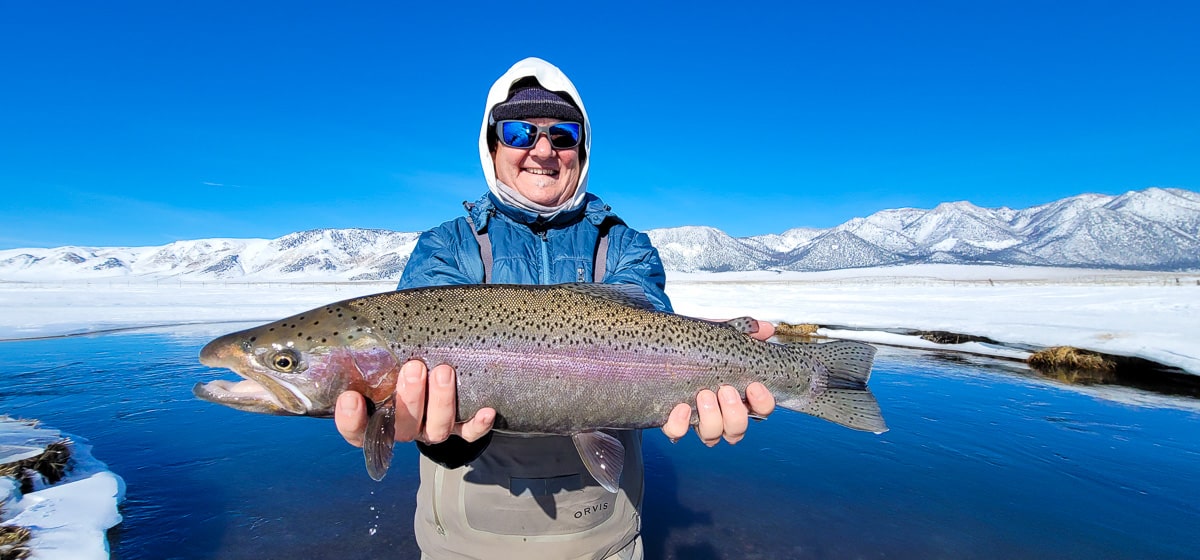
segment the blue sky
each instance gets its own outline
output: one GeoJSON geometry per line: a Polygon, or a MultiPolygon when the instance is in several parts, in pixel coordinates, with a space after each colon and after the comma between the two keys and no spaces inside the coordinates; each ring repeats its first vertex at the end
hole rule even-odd
{"type": "Polygon", "coordinates": [[[577,84],[594,123],[591,188],[637,229],[708,224],[736,236],[781,232],[792,227],[828,227],[890,207],[931,208],[944,201],[968,200],[980,206],[1022,208],[1085,192],[1113,194],[1155,186],[1200,189],[1200,4],[1193,2],[1030,1],[690,3],[685,6],[602,3],[166,2],[0,2],[0,248],[72,245],[151,245],[204,237],[274,237],[309,228],[358,227],[421,231],[458,215],[461,202],[485,191],[475,143],[487,88],[510,64],[526,56],[540,56],[561,67],[577,84]]]}

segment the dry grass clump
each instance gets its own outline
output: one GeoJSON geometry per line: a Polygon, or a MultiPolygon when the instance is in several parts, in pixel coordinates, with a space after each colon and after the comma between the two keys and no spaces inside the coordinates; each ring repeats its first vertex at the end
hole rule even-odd
{"type": "Polygon", "coordinates": [[[10,526],[0,526],[0,560],[22,560],[26,558],[31,554],[31,551],[26,545],[32,536],[30,530],[24,527],[10,526]]]}
{"type": "Polygon", "coordinates": [[[815,335],[820,326],[815,324],[801,323],[803,324],[792,324],[784,322],[780,322],[776,327],[776,334],[779,335],[795,337],[809,337],[815,335]]]}
{"type": "Polygon", "coordinates": [[[1066,369],[1096,372],[1111,372],[1117,370],[1118,364],[1115,360],[1101,354],[1068,346],[1058,346],[1044,349],[1033,354],[1028,359],[1029,365],[1040,370],[1062,370],[1066,369]]]}
{"type": "Polygon", "coordinates": [[[917,333],[922,339],[939,344],[961,344],[971,342],[978,342],[992,344],[997,342],[987,337],[944,331],[918,331],[917,333]]]}
{"type": "Polygon", "coordinates": [[[70,438],[65,438],[46,445],[45,450],[40,455],[6,464],[0,465],[0,477],[12,477],[20,483],[22,492],[27,493],[33,491],[34,477],[38,475],[44,478],[47,484],[57,483],[64,475],[70,459],[70,438]]]}

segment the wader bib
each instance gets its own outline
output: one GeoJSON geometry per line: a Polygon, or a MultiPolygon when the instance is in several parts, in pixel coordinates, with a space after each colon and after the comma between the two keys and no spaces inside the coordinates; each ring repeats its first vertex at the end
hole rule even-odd
{"type": "Polygon", "coordinates": [[[522,437],[497,433],[479,458],[459,469],[448,469],[423,456],[420,462],[421,485],[417,496],[416,537],[426,559],[594,559],[619,558],[633,560],[641,558],[640,511],[643,494],[643,469],[640,431],[618,431],[613,433],[626,447],[626,464],[619,491],[614,494],[603,489],[586,471],[569,436],[522,437]]]}
{"type": "MultiPolygon", "coordinates": [[[[489,445],[478,458],[461,468],[449,469],[421,455],[415,533],[424,558],[435,560],[454,559],[606,559],[639,560],[643,557],[640,535],[640,512],[643,496],[644,470],[640,430],[610,431],[626,448],[626,460],[618,493],[606,492],[587,472],[570,437],[561,436],[519,436],[495,432],[489,445]]],[[[486,233],[476,233],[485,270],[485,283],[491,281],[491,246],[486,233]]],[[[603,279],[608,240],[603,234],[597,245],[594,281],[603,279]]]]}

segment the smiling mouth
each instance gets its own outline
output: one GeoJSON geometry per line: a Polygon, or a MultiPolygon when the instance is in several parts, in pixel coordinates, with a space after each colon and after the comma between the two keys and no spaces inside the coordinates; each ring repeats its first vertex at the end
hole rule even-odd
{"type": "Polygon", "coordinates": [[[556,176],[559,171],[551,169],[535,168],[523,168],[522,171],[528,173],[535,175],[550,176],[556,176]]]}

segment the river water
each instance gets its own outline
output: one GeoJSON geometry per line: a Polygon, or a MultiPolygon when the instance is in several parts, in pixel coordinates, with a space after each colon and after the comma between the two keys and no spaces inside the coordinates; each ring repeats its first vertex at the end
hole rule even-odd
{"type": "MultiPolygon", "coordinates": [[[[742,444],[708,449],[691,436],[674,446],[653,430],[646,437],[648,491],[643,511],[647,558],[1200,558],[1200,487],[1200,399],[1117,387],[1073,386],[1038,378],[1022,366],[994,360],[884,348],[880,350],[871,384],[892,431],[879,435],[856,432],[797,413],[781,410],[764,422],[754,423],[742,444]]],[[[254,415],[199,401],[190,394],[193,383],[231,375],[200,366],[195,356],[211,336],[246,325],[219,325],[185,333],[150,330],[91,336],[0,343],[0,414],[33,419],[90,440],[94,455],[127,481],[124,521],[109,536],[114,559],[417,558],[412,532],[416,453],[409,445],[400,445],[387,479],[377,484],[366,475],[360,451],[343,443],[330,420],[254,415]]]]}

